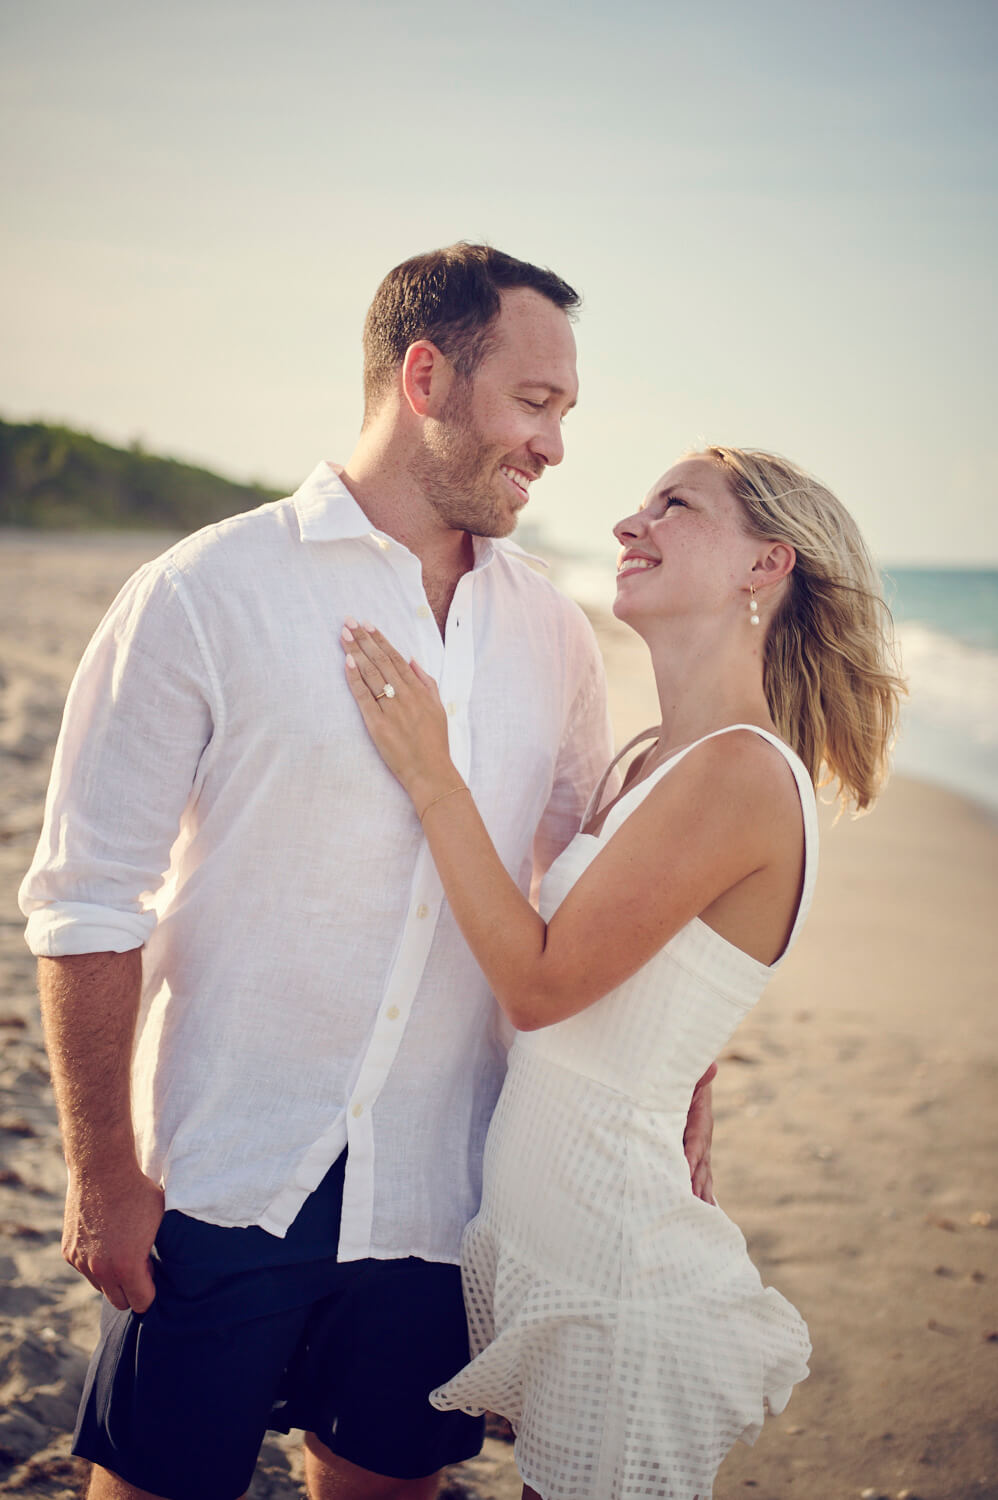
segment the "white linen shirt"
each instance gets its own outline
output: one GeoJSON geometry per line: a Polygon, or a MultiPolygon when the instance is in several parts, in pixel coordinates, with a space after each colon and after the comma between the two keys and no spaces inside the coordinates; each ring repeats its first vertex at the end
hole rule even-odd
{"type": "Polygon", "coordinates": [[[165,1186],[166,1206],[219,1225],[258,1225],[280,1237],[344,1146],[349,1146],[338,1256],[458,1261],[460,1231],[478,1207],[483,1139],[502,1080],[510,1034],[451,915],[413,807],[370,743],[346,682],[339,636],[345,614],[372,621],[437,679],[450,719],[450,747],[506,866],[524,891],[572,837],[610,745],[602,666],[593,634],[582,613],[519,559],[515,544],[475,539],[475,567],[459,581],[442,639],[423,591],[420,561],[392,537],[374,530],[331,464],[321,464],[293,497],[207,527],[144,567],[125,585],[87,649],[69,694],[38,851],[20,890],[29,946],[39,956],[145,948],[143,990],[133,1068],[133,1108],[141,1167],[165,1186]]]}

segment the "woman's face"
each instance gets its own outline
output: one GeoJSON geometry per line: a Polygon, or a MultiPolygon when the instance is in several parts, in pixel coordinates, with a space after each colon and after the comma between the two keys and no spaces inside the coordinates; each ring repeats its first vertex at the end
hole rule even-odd
{"type": "Polygon", "coordinates": [[[758,541],[745,531],[742,510],[718,465],[707,458],[693,457],[676,464],[653,486],[639,510],[613,527],[620,546],[614,614],[633,624],[639,617],[711,614],[747,609],[747,597],[758,541]]]}

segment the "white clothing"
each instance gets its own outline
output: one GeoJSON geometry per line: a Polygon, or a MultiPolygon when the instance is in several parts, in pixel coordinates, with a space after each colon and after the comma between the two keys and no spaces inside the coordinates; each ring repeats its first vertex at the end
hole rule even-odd
{"type": "Polygon", "coordinates": [[[134,1112],[142,1167],[166,1189],[166,1206],[219,1225],[258,1225],[281,1236],[345,1145],[349,1146],[339,1254],[343,1258],[412,1256],[456,1262],[462,1228],[479,1204],[481,1147],[504,1071],[509,1034],[450,913],[412,805],[370,742],[345,679],[339,635],[346,613],[374,623],[437,679],[450,716],[450,746],[508,870],[523,888],[570,840],[610,746],[602,668],[594,636],[582,613],[518,558],[515,544],[475,539],[475,568],[459,580],[442,640],[426,599],[418,557],[371,525],[330,464],[321,464],[294,496],[208,527],[141,569],[124,587],[83,658],[68,699],[38,852],[20,892],[31,950],[49,956],[145,947],[143,994],[134,1067],[134,1112]]]}
{"type": "MultiPolygon", "coordinates": [[[[767,1406],[781,1411],[793,1385],[807,1374],[808,1335],[799,1314],[773,1288],[764,1289],[738,1229],[721,1210],[693,1196],[682,1140],[692,1088],[759,997],[772,971],[694,918],[632,978],[572,1018],[516,1037],[486,1149],[482,1208],[465,1233],[462,1264],[473,1360],[430,1398],[438,1408],[501,1412],[517,1428],[516,1457],[522,1478],[546,1500],[709,1499],[715,1471],[735,1439],[754,1440],[767,1406]]],[[[622,795],[597,835],[579,834],[546,874],[540,912],[548,921],[585,870],[660,778],[695,748],[692,744],[622,795]]],[[[817,828],[813,787],[803,763],[775,736],[756,730],[785,756],[795,775],[803,811],[806,856],[802,895],[788,949],[808,912],[816,874],[817,828]]]]}

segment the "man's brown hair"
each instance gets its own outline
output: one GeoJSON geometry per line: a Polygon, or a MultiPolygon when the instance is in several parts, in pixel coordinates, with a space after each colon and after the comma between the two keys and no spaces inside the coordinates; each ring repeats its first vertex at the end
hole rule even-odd
{"type": "Polygon", "coordinates": [[[422,339],[431,340],[452,363],[460,376],[468,378],[490,350],[492,328],[500,312],[501,292],[519,288],[534,289],[571,317],[581,300],[577,292],[553,272],[504,254],[490,246],[462,242],[409,259],[390,271],[379,286],[366,317],[363,336],[365,420],[372,416],[381,402],[409,346],[422,339]]]}

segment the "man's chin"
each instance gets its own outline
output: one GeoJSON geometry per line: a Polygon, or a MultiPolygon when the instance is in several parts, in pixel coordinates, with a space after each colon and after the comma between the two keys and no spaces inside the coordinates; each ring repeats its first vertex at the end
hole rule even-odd
{"type": "Polygon", "coordinates": [[[516,512],[498,514],[485,518],[477,518],[465,527],[470,534],[484,538],[496,540],[510,536],[515,531],[520,515],[516,512]]]}

